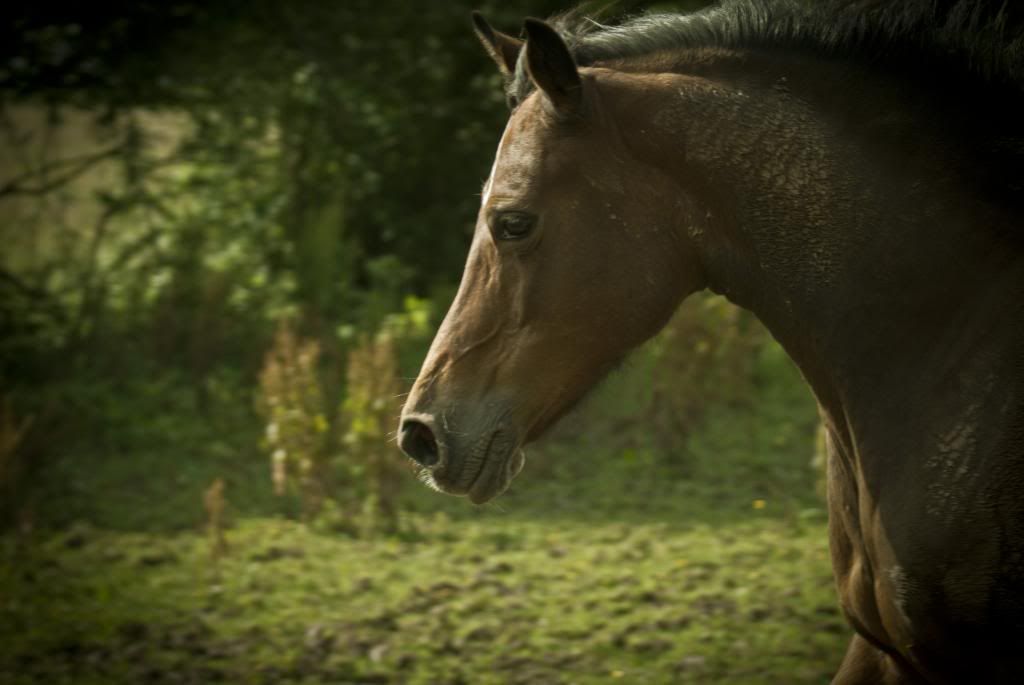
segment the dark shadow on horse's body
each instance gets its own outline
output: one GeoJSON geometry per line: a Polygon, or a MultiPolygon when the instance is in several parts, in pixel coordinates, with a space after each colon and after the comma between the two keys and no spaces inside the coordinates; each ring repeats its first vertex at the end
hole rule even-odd
{"type": "Polygon", "coordinates": [[[1023,90],[1001,40],[1010,41],[1008,15],[988,12],[988,3],[902,3],[904,9],[870,2],[847,2],[834,14],[743,1],[694,17],[656,17],[589,33],[528,20],[525,45],[477,20],[477,31],[508,80],[513,112],[498,150],[460,289],[405,406],[402,447],[425,467],[438,488],[482,502],[499,494],[522,466],[520,446],[541,434],[626,353],[658,330],[684,296],[707,287],[756,313],[797,363],[815,394],[828,432],[830,543],[841,605],[856,633],[836,683],[1024,683],[1024,351],[1024,185],[1023,90]]]}

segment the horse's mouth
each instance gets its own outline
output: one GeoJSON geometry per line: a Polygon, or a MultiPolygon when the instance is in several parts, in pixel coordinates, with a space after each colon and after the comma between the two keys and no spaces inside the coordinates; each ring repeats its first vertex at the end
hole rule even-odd
{"type": "Polygon", "coordinates": [[[471,502],[478,505],[485,503],[505,492],[513,479],[523,468],[525,461],[525,456],[521,449],[516,448],[505,454],[500,455],[488,454],[479,472],[469,489],[468,496],[471,502]]]}
{"type": "Polygon", "coordinates": [[[525,455],[517,444],[510,444],[499,434],[495,434],[491,439],[484,453],[476,459],[468,459],[453,473],[450,467],[434,473],[423,471],[421,477],[428,485],[443,493],[460,496],[468,496],[471,502],[478,505],[488,502],[505,492],[513,479],[522,469],[525,463],[525,455]]]}

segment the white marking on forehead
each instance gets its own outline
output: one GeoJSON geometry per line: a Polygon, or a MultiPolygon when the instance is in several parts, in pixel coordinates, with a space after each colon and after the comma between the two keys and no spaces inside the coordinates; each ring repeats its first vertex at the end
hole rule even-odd
{"type": "Polygon", "coordinates": [[[492,188],[495,171],[509,135],[510,125],[510,121],[504,130],[496,152],[495,158],[492,166],[491,171],[484,188],[482,198],[482,206],[487,206],[492,188]]]}

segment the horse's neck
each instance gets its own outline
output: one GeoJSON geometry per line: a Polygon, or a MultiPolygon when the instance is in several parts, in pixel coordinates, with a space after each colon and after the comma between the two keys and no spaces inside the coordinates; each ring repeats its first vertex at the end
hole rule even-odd
{"type": "MultiPolygon", "coordinates": [[[[957,354],[967,354],[961,331],[965,325],[988,337],[990,346],[1021,344],[1022,309],[1004,310],[1011,294],[1024,291],[1024,260],[1019,249],[994,229],[1013,220],[982,203],[939,170],[949,169],[955,158],[940,145],[927,125],[916,128],[896,89],[883,87],[859,95],[872,106],[858,105],[851,74],[833,74],[844,86],[830,85],[828,67],[818,67],[808,79],[789,76],[777,64],[758,73],[756,81],[661,75],[645,86],[659,98],[649,131],[632,139],[638,150],[674,175],[704,221],[686,228],[701,254],[711,288],[756,313],[796,360],[825,408],[838,419],[869,391],[865,379],[875,382],[875,393],[890,385],[898,396],[900,379],[938,369],[948,362],[941,354],[926,354],[929,342],[957,354]],[[829,102],[828,89],[847,88],[829,102]]],[[[986,355],[987,369],[975,369],[979,375],[997,373],[1007,354],[986,355]]]]}

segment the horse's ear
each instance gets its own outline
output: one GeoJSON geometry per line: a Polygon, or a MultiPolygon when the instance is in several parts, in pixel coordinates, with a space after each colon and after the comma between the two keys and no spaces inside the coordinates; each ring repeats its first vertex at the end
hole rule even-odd
{"type": "Polygon", "coordinates": [[[498,66],[504,77],[509,78],[513,75],[519,55],[523,45],[522,41],[493,29],[479,12],[473,10],[472,17],[475,32],[488,53],[498,66]]]}
{"type": "Polygon", "coordinates": [[[530,76],[538,88],[545,93],[558,112],[564,114],[576,113],[579,109],[582,101],[582,85],[577,66],[566,44],[558,33],[548,24],[540,20],[529,18],[525,20],[526,39],[526,64],[530,76]]]}

